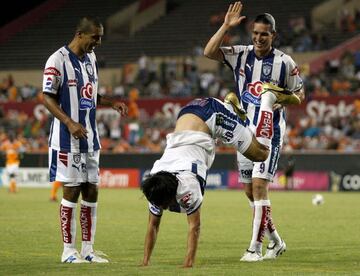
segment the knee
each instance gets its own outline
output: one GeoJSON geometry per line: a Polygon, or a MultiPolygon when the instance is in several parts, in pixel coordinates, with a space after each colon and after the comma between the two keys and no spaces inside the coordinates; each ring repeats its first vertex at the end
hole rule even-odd
{"type": "Polygon", "coordinates": [[[64,186],[63,189],[63,198],[71,202],[76,203],[78,200],[80,193],[80,186],[74,186],[70,187],[64,186]]]}
{"type": "Polygon", "coordinates": [[[97,202],[98,192],[98,186],[94,184],[88,183],[83,183],[81,187],[82,196],[83,200],[87,201],[88,202],[97,202]]]}

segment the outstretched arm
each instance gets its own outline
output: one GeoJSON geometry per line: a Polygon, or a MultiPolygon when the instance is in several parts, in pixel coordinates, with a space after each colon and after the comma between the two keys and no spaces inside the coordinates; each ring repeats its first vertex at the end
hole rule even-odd
{"type": "Polygon", "coordinates": [[[149,212],[149,216],[147,232],[145,238],[144,251],[144,255],[142,265],[144,266],[148,266],[150,262],[150,258],[154,247],[156,242],[157,235],[158,233],[161,220],[161,217],[156,216],[149,212]]]}
{"type": "Polygon", "coordinates": [[[220,49],[223,39],[226,33],[229,29],[238,25],[245,19],[245,16],[241,16],[242,7],[243,7],[242,3],[239,1],[230,5],[227,12],[225,16],[224,22],[217,32],[213,35],[207,44],[204,50],[204,55],[214,60],[223,61],[223,56],[220,49]]]}
{"type": "Polygon", "coordinates": [[[200,207],[199,209],[187,217],[189,229],[188,227],[187,251],[187,254],[185,258],[184,265],[182,266],[187,267],[192,267],[194,263],[197,248],[199,236],[200,236],[200,207]]]}
{"type": "Polygon", "coordinates": [[[122,115],[126,115],[128,111],[128,107],[125,104],[125,103],[119,101],[115,101],[105,96],[98,95],[97,99],[97,103],[104,106],[107,106],[111,107],[122,115]]]}

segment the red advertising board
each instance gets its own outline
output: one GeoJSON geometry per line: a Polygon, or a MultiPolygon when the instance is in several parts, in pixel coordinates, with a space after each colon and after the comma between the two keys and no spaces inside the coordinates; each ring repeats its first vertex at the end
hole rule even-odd
{"type": "Polygon", "coordinates": [[[136,169],[100,169],[100,183],[99,187],[102,188],[138,188],[140,185],[140,170],[136,169]]]}
{"type": "MultiPolygon", "coordinates": [[[[323,121],[332,117],[341,117],[348,116],[354,108],[354,103],[358,98],[354,96],[333,96],[329,97],[316,97],[308,98],[306,102],[299,106],[292,106],[287,108],[287,116],[290,121],[294,121],[306,115],[310,117],[315,118],[319,121],[323,121]]],[[[192,98],[171,98],[167,99],[142,99],[137,101],[140,110],[150,116],[157,112],[160,112],[164,114],[169,118],[175,118],[179,112],[180,108],[190,101],[192,98]]],[[[13,111],[24,112],[30,116],[34,116],[39,120],[47,110],[41,103],[31,102],[24,103],[0,103],[0,105],[6,113],[13,111]]],[[[117,114],[115,111],[109,108],[100,108],[98,111],[98,115],[112,116],[117,114]]]]}

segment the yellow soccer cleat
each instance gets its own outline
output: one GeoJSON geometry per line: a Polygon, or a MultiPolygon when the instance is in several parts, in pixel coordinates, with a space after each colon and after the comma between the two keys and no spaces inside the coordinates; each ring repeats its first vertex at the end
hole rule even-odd
{"type": "Polygon", "coordinates": [[[286,90],[273,84],[269,83],[264,83],[263,85],[263,89],[261,93],[262,94],[263,94],[267,92],[272,92],[277,98],[276,104],[277,103],[278,103],[286,105],[299,105],[301,102],[300,98],[294,93],[286,90]]]}
{"type": "Polygon", "coordinates": [[[237,96],[234,92],[230,92],[225,96],[224,101],[226,103],[231,104],[235,113],[239,116],[242,121],[245,121],[246,119],[246,113],[242,108],[240,104],[239,100],[237,96]]]}

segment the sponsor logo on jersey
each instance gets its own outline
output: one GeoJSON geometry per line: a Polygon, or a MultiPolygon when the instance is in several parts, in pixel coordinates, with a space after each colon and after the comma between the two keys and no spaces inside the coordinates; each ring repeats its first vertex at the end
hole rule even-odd
{"type": "Polygon", "coordinates": [[[87,83],[86,85],[81,88],[80,94],[82,98],[80,100],[79,108],[80,110],[91,109],[95,107],[95,104],[93,98],[93,88],[91,84],[92,83],[87,83]]]}
{"type": "Polygon", "coordinates": [[[240,170],[241,177],[246,178],[248,178],[252,176],[252,171],[251,169],[245,170],[241,169],[243,170],[240,170]]]}
{"type": "Polygon", "coordinates": [[[247,90],[246,90],[242,93],[241,97],[244,102],[251,103],[257,106],[260,106],[261,101],[260,96],[261,91],[262,93],[262,82],[260,81],[256,81],[256,82],[247,84],[247,90]]]}
{"type": "Polygon", "coordinates": [[[48,75],[61,76],[60,72],[54,67],[49,67],[44,70],[44,75],[48,75]]]}
{"type": "Polygon", "coordinates": [[[70,79],[67,81],[68,87],[77,86],[77,79],[70,79]]]}
{"type": "Polygon", "coordinates": [[[51,90],[52,88],[52,79],[53,78],[49,77],[46,79],[45,88],[47,90],[51,90]]]}
{"type": "Polygon", "coordinates": [[[261,137],[271,139],[273,135],[273,114],[270,112],[266,111],[262,111],[260,115],[260,120],[258,126],[256,130],[256,137],[261,137]]]}
{"type": "Polygon", "coordinates": [[[189,208],[190,204],[189,201],[191,198],[191,192],[189,192],[189,193],[182,197],[180,201],[181,202],[181,206],[185,208],[189,208]]]}

